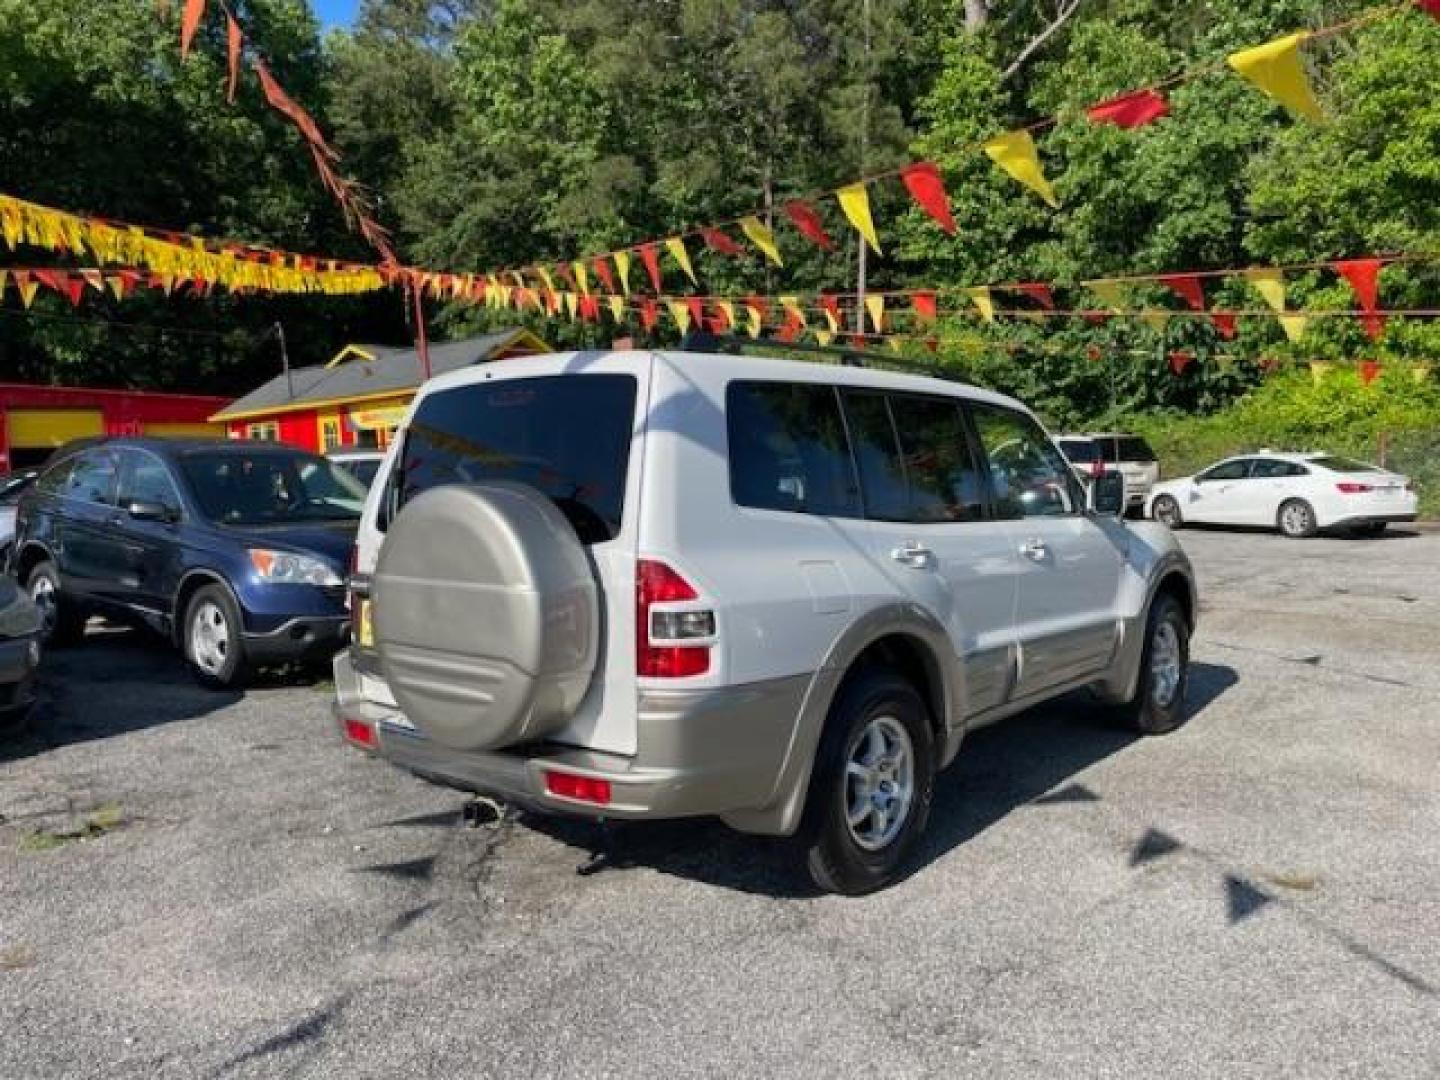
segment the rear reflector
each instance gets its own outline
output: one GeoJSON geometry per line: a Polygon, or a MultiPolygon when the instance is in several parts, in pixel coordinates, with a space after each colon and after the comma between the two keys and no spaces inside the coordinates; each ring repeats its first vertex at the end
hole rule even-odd
{"type": "Polygon", "coordinates": [[[609,781],[546,770],[544,775],[547,792],[556,796],[601,805],[609,805],[611,798],[611,785],[609,781]]]}
{"type": "Polygon", "coordinates": [[[1342,493],[1350,494],[1371,492],[1373,489],[1371,485],[1357,482],[1340,482],[1336,484],[1337,489],[1342,493]]]}
{"type": "Polygon", "coordinates": [[[345,718],[343,722],[343,733],[347,741],[366,749],[374,749],[376,745],[376,735],[373,727],[359,720],[351,718],[345,718]]]}

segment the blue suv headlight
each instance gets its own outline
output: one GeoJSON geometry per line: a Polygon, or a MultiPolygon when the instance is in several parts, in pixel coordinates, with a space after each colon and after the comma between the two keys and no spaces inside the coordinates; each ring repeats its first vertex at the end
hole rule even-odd
{"type": "Polygon", "coordinates": [[[325,587],[342,586],[344,581],[326,562],[313,557],[289,552],[264,549],[248,549],[249,559],[260,580],[269,583],[302,584],[325,587]]]}

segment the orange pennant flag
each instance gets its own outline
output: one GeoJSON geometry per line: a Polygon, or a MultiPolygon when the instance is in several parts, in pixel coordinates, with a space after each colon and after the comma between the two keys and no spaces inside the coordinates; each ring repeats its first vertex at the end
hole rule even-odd
{"type": "Polygon", "coordinates": [[[233,105],[236,97],[243,39],[239,25],[227,10],[227,58],[228,66],[227,89],[227,103],[233,105]]]}
{"type": "Polygon", "coordinates": [[[180,45],[182,60],[187,59],[196,32],[204,14],[206,4],[206,0],[187,0],[182,14],[180,45]]]}

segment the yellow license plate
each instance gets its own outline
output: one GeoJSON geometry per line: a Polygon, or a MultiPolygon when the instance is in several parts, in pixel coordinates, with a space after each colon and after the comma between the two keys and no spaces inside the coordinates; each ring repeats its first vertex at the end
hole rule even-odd
{"type": "Polygon", "coordinates": [[[374,644],[374,637],[371,600],[361,598],[359,602],[358,625],[358,642],[361,648],[372,648],[374,644]]]}

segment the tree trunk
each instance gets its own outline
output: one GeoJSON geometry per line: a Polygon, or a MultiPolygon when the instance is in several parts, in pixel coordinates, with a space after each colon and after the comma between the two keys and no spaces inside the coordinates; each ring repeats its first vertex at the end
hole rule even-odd
{"type": "Polygon", "coordinates": [[[964,0],[964,23],[966,31],[970,33],[976,33],[987,24],[989,11],[987,0],[964,0]]]}

